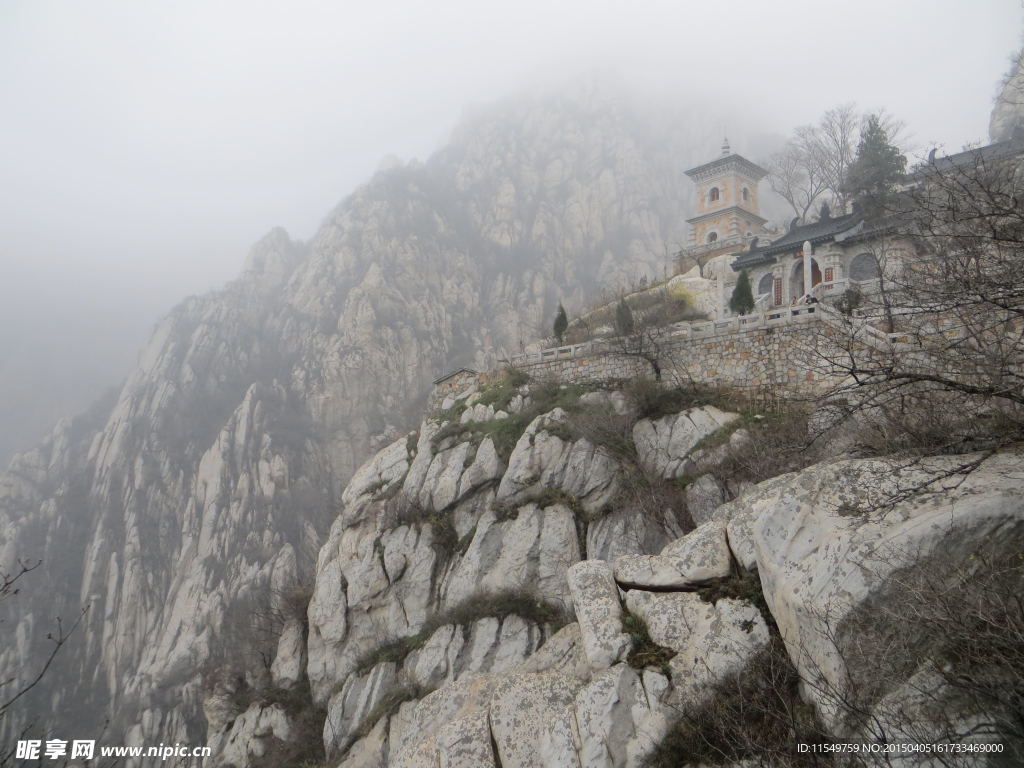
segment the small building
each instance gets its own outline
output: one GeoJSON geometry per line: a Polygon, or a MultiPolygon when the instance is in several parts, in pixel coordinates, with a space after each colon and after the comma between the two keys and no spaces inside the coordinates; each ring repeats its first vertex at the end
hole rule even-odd
{"type": "Polygon", "coordinates": [[[472,385],[480,381],[481,373],[472,369],[463,367],[449,372],[434,380],[433,385],[428,401],[428,407],[436,407],[448,396],[455,396],[464,392],[472,385]]]}

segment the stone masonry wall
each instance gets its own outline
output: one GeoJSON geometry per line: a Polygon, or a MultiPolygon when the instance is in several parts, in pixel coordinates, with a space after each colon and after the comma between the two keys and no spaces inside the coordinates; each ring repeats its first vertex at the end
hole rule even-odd
{"type": "MultiPolygon", "coordinates": [[[[663,380],[674,383],[695,382],[703,385],[724,387],[755,397],[785,398],[821,394],[830,383],[815,367],[814,349],[822,334],[822,325],[812,316],[805,321],[772,327],[735,331],[696,338],[668,338],[662,341],[659,359],[663,380]]],[[[614,352],[534,362],[517,366],[535,378],[552,377],[565,383],[624,379],[653,374],[652,365],[638,357],[614,352]]]]}

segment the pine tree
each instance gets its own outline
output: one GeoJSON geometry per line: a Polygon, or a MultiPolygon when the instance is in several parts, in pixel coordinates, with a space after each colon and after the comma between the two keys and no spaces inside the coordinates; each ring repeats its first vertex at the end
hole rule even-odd
{"type": "Polygon", "coordinates": [[[560,302],[553,326],[553,332],[559,344],[563,343],[565,333],[568,327],[568,321],[566,312],[562,304],[560,302]]]}
{"type": "Polygon", "coordinates": [[[624,298],[620,298],[620,301],[616,311],[615,322],[615,326],[618,333],[625,336],[633,334],[635,329],[634,321],[632,313],[624,298]]]}
{"type": "Polygon", "coordinates": [[[891,207],[896,183],[902,179],[905,173],[907,160],[897,147],[893,145],[878,115],[870,115],[862,130],[856,158],[848,169],[846,185],[848,194],[858,199],[868,215],[880,215],[891,207]]]}
{"type": "Polygon", "coordinates": [[[753,309],[755,305],[749,276],[746,270],[742,270],[739,275],[731,297],[729,303],[729,307],[732,312],[739,315],[745,315],[750,313],[753,309]]]}

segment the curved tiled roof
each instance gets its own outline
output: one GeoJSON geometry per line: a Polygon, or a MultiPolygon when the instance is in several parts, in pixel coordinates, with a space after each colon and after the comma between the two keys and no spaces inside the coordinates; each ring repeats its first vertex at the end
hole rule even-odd
{"type": "Polygon", "coordinates": [[[788,232],[780,238],[763,246],[756,246],[745,252],[739,254],[731,266],[736,271],[747,267],[775,262],[777,254],[792,252],[801,248],[804,242],[809,241],[813,244],[834,239],[839,235],[855,227],[863,221],[863,213],[855,212],[843,216],[828,218],[798,226],[792,226],[788,232]]]}

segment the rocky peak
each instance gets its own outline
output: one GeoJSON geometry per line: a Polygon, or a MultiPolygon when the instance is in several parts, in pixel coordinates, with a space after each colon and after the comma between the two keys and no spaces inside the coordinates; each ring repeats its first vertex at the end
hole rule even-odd
{"type": "Polygon", "coordinates": [[[1003,83],[992,110],[989,129],[989,137],[992,142],[1004,141],[1010,139],[1016,130],[1024,127],[1024,55],[1019,55],[1015,60],[1003,83]]]}

